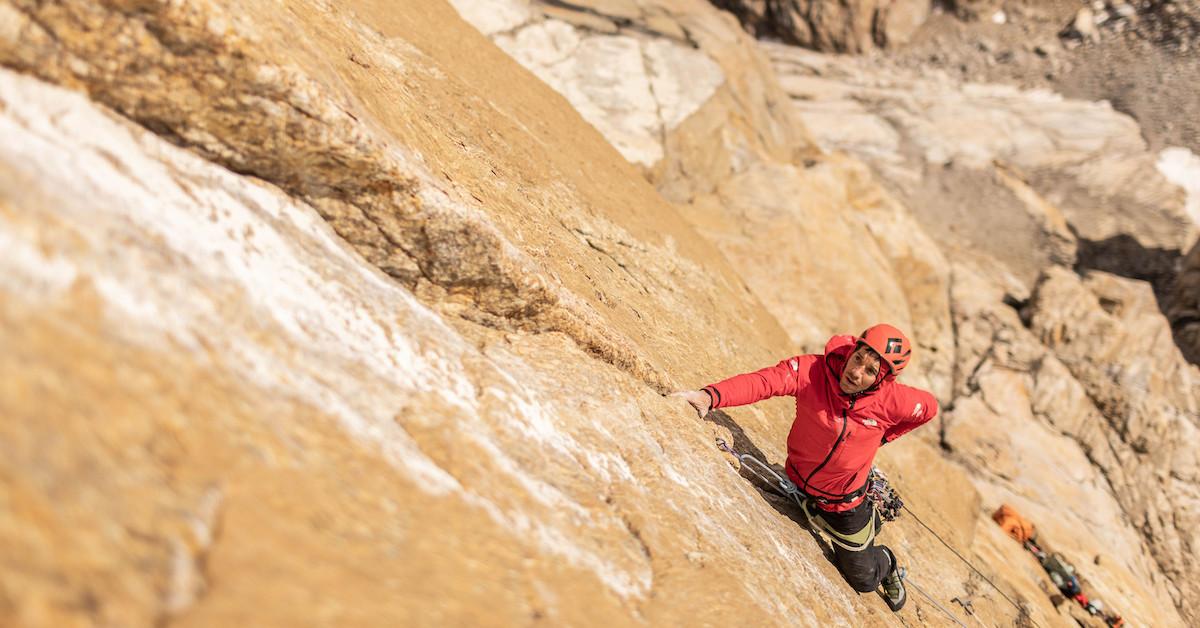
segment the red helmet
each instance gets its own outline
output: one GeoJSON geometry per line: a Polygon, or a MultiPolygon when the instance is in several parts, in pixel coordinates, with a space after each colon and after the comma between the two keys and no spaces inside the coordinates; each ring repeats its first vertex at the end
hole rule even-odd
{"type": "Polygon", "coordinates": [[[907,337],[897,328],[888,324],[878,324],[863,331],[857,342],[869,347],[882,358],[883,362],[889,365],[888,379],[894,379],[908,364],[911,360],[911,344],[907,337]]]}

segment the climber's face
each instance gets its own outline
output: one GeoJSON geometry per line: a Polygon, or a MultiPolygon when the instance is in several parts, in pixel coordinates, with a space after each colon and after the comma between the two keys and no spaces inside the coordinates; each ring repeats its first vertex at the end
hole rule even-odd
{"type": "Polygon", "coordinates": [[[850,356],[844,369],[839,384],[842,392],[846,394],[856,394],[864,391],[872,386],[877,380],[882,365],[879,357],[873,350],[866,346],[860,345],[850,356]]]}

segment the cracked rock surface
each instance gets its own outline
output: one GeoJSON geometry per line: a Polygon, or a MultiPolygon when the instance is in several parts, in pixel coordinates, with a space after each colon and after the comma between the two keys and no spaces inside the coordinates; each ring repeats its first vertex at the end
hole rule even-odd
{"type": "MultiPolygon", "coordinates": [[[[743,524],[736,510],[713,512],[694,505],[722,501],[722,484],[735,493],[741,480],[709,450],[707,431],[637,378],[587,353],[565,334],[523,335],[443,317],[366,261],[331,229],[315,208],[260,180],[239,176],[178,148],[71,93],[3,70],[0,122],[8,142],[0,162],[0,232],[3,236],[3,410],[5,515],[0,529],[7,565],[0,576],[6,625],[316,625],[320,624],[397,625],[428,622],[509,625],[537,616],[572,624],[670,617],[675,605],[698,605],[707,590],[753,585],[737,614],[779,612],[788,602],[759,596],[778,580],[746,581],[718,568],[733,555],[750,562],[750,549],[724,547],[743,524]],[[471,584],[509,573],[505,593],[471,584]],[[710,569],[685,557],[696,552],[712,556],[710,569]],[[692,425],[693,436],[680,441],[672,425],[692,425]],[[690,499],[663,501],[682,489],[690,499]]],[[[815,577],[836,583],[833,568],[794,572],[795,588],[815,577]]],[[[783,521],[759,533],[783,539],[793,524],[783,521]]],[[[752,510],[766,507],[746,494],[736,502],[752,510]]]]}
{"type": "MultiPolygon", "coordinates": [[[[21,626],[774,625],[894,626],[896,619],[875,596],[855,596],[800,524],[800,513],[748,479],[713,443],[716,436],[773,464],[783,461],[790,404],[779,399],[699,419],[663,394],[819,348],[829,335],[887,319],[913,331],[919,357],[904,378],[938,394],[942,419],[883,450],[878,459],[913,510],[881,533],[925,590],[967,624],[1075,626],[1071,608],[1051,603],[1045,573],[989,519],[998,501],[1014,503],[1087,575],[1086,587],[1135,625],[1180,626],[1196,623],[1194,452],[1197,369],[1180,357],[1150,282],[1087,269],[1097,243],[1116,237],[1120,251],[1183,250],[1187,234],[1173,232],[1178,191],[1154,178],[1123,120],[1097,117],[1102,143],[1073,136],[1039,179],[1016,147],[969,141],[978,131],[868,114],[858,119],[896,142],[875,152],[828,144],[852,125],[813,122],[790,81],[732,17],[699,0],[492,0],[409,3],[402,12],[380,0],[0,1],[0,435],[0,624],[21,626]],[[950,239],[925,218],[920,199],[952,207],[957,189],[982,180],[980,192],[1007,191],[988,219],[950,239]],[[962,177],[916,197],[907,175],[940,169],[962,177]],[[1130,176],[1132,204],[1103,194],[1108,176],[1130,176]],[[1013,247],[983,246],[985,230],[1014,230],[1013,247]],[[922,526],[927,525],[1001,588],[993,589],[922,526]],[[1095,221],[1081,200],[1095,197],[1095,221]]],[[[1014,137],[1050,136],[1033,109],[1010,119],[980,104],[978,88],[945,86],[961,108],[1011,123],[1014,137]]],[[[916,595],[899,617],[911,625],[951,621],[916,595]]],[[[858,102],[861,87],[825,82],[813,94],[858,102]]],[[[1098,109],[1075,103],[1063,117],[1098,109]]]]}

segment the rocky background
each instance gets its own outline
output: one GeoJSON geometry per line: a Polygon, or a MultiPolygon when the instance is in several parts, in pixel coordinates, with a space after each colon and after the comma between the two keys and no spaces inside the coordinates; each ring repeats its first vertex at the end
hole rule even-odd
{"type": "MultiPolygon", "coordinates": [[[[881,599],[853,593],[799,523],[800,514],[746,478],[714,438],[779,464],[789,423],[786,399],[711,414],[706,421],[663,395],[820,348],[828,337],[885,319],[911,331],[919,355],[904,379],[935,392],[943,408],[939,420],[882,451],[879,459],[912,510],[881,533],[911,570],[910,602],[897,618],[906,625],[1097,625],[1070,602],[1055,604],[1042,568],[989,519],[1000,502],[1013,504],[1085,575],[1085,589],[1134,625],[1181,626],[1200,623],[1198,464],[1200,320],[1200,167],[1178,106],[1160,116],[1105,97],[971,70],[1005,50],[944,44],[1019,23],[1038,3],[708,2],[697,0],[435,0],[403,5],[376,0],[0,1],[0,540],[0,626],[255,625],[895,625],[881,599]],[[981,570],[974,573],[933,532],[981,570]]],[[[1090,6],[1054,4],[1053,53],[1030,51],[1021,73],[1108,46],[1135,55],[1129,36],[1173,58],[1162,72],[1187,79],[1191,4],[1166,1],[1103,7],[1126,22],[1120,32],[1090,6]]]]}

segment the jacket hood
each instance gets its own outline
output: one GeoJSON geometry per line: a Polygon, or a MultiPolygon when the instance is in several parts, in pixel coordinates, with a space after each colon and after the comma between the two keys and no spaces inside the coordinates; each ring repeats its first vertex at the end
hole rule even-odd
{"type": "MultiPolygon", "coordinates": [[[[825,348],[825,362],[833,384],[838,393],[842,394],[840,387],[840,380],[850,356],[858,345],[858,337],[850,335],[834,335],[828,341],[825,348]]],[[[858,395],[868,395],[879,389],[884,382],[889,379],[890,371],[885,368],[881,368],[874,384],[858,395]]]]}

